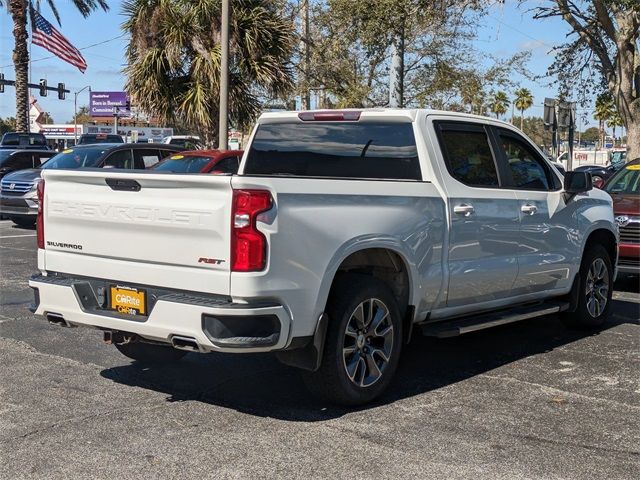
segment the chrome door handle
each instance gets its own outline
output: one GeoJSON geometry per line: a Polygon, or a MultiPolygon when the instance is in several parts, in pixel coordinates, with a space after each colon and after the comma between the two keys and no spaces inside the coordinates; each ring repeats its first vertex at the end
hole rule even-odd
{"type": "Polygon", "coordinates": [[[455,214],[462,215],[466,217],[474,213],[474,207],[471,205],[466,204],[462,204],[460,205],[456,205],[453,210],[455,214]]]}
{"type": "Polygon", "coordinates": [[[527,204],[521,206],[521,212],[525,214],[532,215],[536,213],[537,211],[537,207],[534,205],[527,204]]]}

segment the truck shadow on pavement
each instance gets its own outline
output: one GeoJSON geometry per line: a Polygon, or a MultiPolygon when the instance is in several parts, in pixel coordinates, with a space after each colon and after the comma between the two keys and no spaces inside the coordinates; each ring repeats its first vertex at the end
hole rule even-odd
{"type": "MultiPolygon", "coordinates": [[[[239,355],[227,354],[189,354],[182,361],[172,365],[152,367],[133,363],[106,369],[101,372],[103,377],[122,384],[148,389],[166,394],[168,402],[197,401],[233,409],[248,414],[290,421],[321,421],[339,417],[355,410],[332,406],[321,402],[306,391],[299,371],[278,363],[273,356],[262,354],[239,355]]],[[[596,336],[609,329],[627,323],[640,324],[640,306],[637,302],[618,299],[613,302],[613,311],[609,321],[602,329],[594,331],[576,331],[567,329],[556,316],[549,316],[448,339],[426,338],[415,332],[412,342],[404,347],[402,358],[395,378],[387,392],[378,401],[357,410],[365,410],[438,389],[464,380],[525,358],[552,350],[590,336],[596,336]]],[[[638,288],[632,279],[630,284],[622,284],[623,291],[637,292],[638,288]]]]}

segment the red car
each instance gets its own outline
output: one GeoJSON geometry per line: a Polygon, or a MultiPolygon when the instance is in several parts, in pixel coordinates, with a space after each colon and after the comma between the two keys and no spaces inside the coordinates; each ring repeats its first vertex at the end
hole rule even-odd
{"type": "Polygon", "coordinates": [[[243,150],[228,150],[224,151],[216,150],[195,150],[180,152],[167,157],[152,167],[153,170],[166,171],[176,173],[196,173],[231,174],[237,173],[240,161],[243,154],[243,150]]]}
{"type": "Polygon", "coordinates": [[[620,235],[618,267],[618,272],[640,274],[640,157],[628,163],[611,177],[604,186],[604,190],[610,194],[613,200],[613,206],[616,223],[618,224],[620,235]]]}

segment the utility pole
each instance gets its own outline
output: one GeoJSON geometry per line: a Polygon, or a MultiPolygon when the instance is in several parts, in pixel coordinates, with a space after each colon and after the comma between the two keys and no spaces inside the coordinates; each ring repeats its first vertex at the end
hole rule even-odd
{"type": "Polygon", "coordinates": [[[301,0],[301,15],[302,33],[301,46],[303,61],[303,69],[300,82],[302,87],[301,98],[301,110],[309,110],[311,107],[311,94],[309,86],[310,56],[310,13],[309,4],[310,0],[301,0]]]}
{"type": "Polygon", "coordinates": [[[83,91],[88,88],[89,89],[89,93],[91,93],[91,88],[90,86],[86,86],[76,92],[74,92],[74,145],[77,144],[78,139],[77,136],[77,98],[79,94],[83,91]]]}
{"type": "Polygon", "coordinates": [[[219,115],[219,141],[218,146],[219,150],[228,150],[228,101],[229,95],[228,91],[229,87],[229,44],[230,0],[222,0],[221,29],[221,61],[220,84],[219,115]]]}
{"type": "Polygon", "coordinates": [[[389,107],[394,108],[401,108],[404,106],[403,99],[404,73],[404,32],[403,30],[395,35],[392,42],[392,57],[390,74],[389,79],[389,107]]]}

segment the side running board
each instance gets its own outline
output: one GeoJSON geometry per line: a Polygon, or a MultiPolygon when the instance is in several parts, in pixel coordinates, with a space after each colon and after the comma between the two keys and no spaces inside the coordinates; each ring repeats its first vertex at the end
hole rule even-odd
{"type": "Polygon", "coordinates": [[[537,317],[561,312],[569,309],[569,302],[555,301],[550,301],[532,305],[517,307],[478,315],[461,317],[455,319],[421,324],[422,332],[425,336],[432,336],[440,338],[446,338],[460,335],[501,325],[512,323],[537,317]]]}

